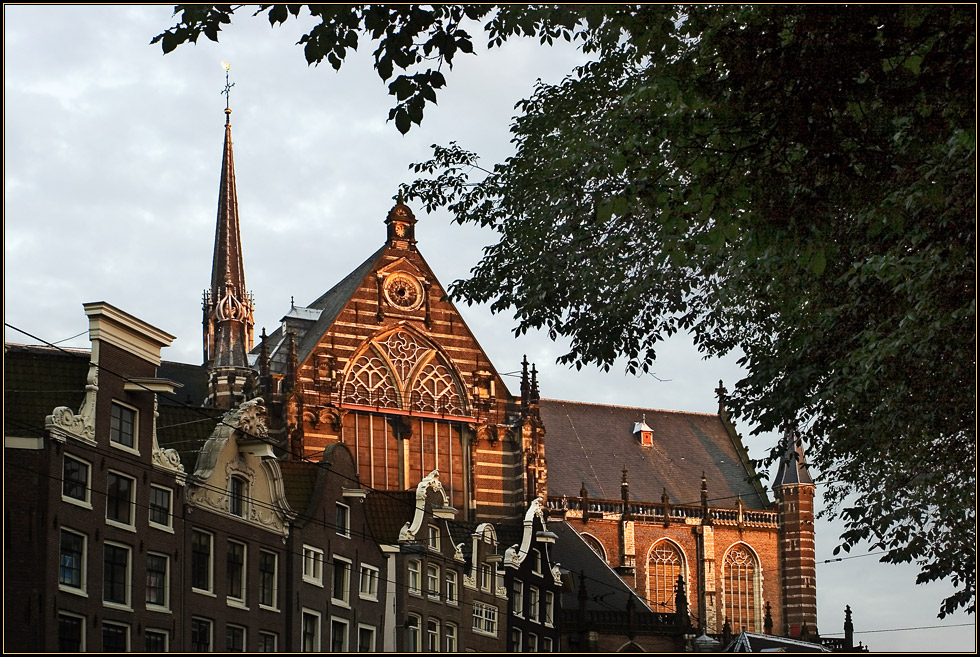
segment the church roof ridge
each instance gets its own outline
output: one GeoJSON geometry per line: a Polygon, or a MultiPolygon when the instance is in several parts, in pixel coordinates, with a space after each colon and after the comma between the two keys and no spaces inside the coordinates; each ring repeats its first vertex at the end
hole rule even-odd
{"type": "Polygon", "coordinates": [[[647,412],[666,413],[684,415],[692,415],[708,417],[718,417],[717,413],[694,411],[690,411],[671,409],[664,409],[649,407],[642,407],[630,405],[623,405],[572,400],[557,399],[553,398],[541,398],[540,402],[552,402],[566,404],[575,404],[585,406],[611,408],[647,412]]]}

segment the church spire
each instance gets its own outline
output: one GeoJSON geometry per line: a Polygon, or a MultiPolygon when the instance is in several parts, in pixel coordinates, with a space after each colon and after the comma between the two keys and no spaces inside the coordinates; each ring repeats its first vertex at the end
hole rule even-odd
{"type": "MultiPolygon", "coordinates": [[[[230,103],[226,99],[224,143],[219,188],[218,204],[210,289],[204,293],[204,363],[212,374],[211,380],[225,382],[234,389],[209,391],[209,404],[229,409],[240,399],[249,379],[254,376],[248,364],[247,353],[253,348],[253,301],[245,286],[230,120],[230,103]],[[218,397],[227,397],[225,402],[218,397]]],[[[226,72],[226,84],[222,93],[228,97],[232,85],[228,79],[229,66],[223,62],[226,72]]]]}

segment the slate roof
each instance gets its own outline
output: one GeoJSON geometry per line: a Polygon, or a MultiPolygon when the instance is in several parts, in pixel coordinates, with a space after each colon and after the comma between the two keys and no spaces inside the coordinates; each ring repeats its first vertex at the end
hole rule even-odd
{"type": "MultiPolygon", "coordinates": [[[[308,325],[305,331],[297,334],[297,349],[298,359],[301,364],[314,349],[321,336],[326,333],[346,304],[354,294],[362,281],[374,267],[387,245],[380,248],[336,285],[306,307],[304,312],[299,314],[293,313],[294,307],[287,314],[287,318],[293,315],[301,319],[304,326],[308,325]],[[320,311],[314,322],[310,321],[315,315],[311,310],[320,311]]],[[[275,368],[285,362],[285,334],[281,325],[267,336],[271,359],[275,368]]],[[[258,344],[251,353],[258,354],[260,349],[258,344]]]]}
{"type": "Polygon", "coordinates": [[[56,407],[67,406],[77,413],[83,400],[91,352],[79,350],[5,343],[4,360],[4,405],[3,410],[5,435],[24,437],[40,437],[44,435],[45,419],[56,407]]]}
{"type": "Polygon", "coordinates": [[[645,601],[634,591],[609,567],[607,563],[586,544],[578,533],[566,523],[551,521],[547,528],[558,536],[553,556],[558,562],[563,575],[562,602],[562,609],[578,609],[578,594],[580,583],[580,574],[584,572],[586,577],[587,609],[598,611],[623,610],[627,609],[627,600],[632,597],[637,611],[651,611],[645,601]]]}
{"type": "Polygon", "coordinates": [[[283,481],[286,498],[290,508],[299,514],[306,515],[313,511],[311,507],[319,469],[319,464],[305,461],[279,460],[279,466],[283,477],[283,481]]]}
{"type": "Polygon", "coordinates": [[[728,431],[719,415],[542,399],[539,407],[546,430],[549,497],[578,497],[584,481],[590,498],[621,499],[622,469],[627,467],[631,500],[658,503],[665,488],[673,505],[700,505],[701,474],[706,474],[709,504],[715,507],[734,507],[739,495],[747,509],[769,509],[770,504],[763,488],[749,478],[756,474],[746,459],[744,448],[728,431]],[[644,448],[631,430],[645,417],[645,421],[653,430],[653,446],[644,448]]]}
{"type": "Polygon", "coordinates": [[[377,542],[387,544],[393,544],[397,543],[400,531],[406,522],[410,522],[414,516],[415,504],[415,490],[399,491],[388,491],[372,490],[365,499],[365,512],[368,524],[368,530],[377,542]]]}

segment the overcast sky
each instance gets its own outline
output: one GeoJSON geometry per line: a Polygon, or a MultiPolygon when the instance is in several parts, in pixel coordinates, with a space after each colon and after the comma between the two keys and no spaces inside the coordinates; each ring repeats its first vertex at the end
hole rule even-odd
{"type": "MultiPolygon", "coordinates": [[[[222,59],[231,63],[233,136],[247,288],[255,295],[257,328],[274,329],[291,302],[306,305],[337,282],[384,242],[384,219],[399,184],[412,180],[408,164],[429,158],[429,144],[453,141],[482,155],[488,165],[510,154],[508,130],[514,103],[530,94],[536,78],[555,83],[583,58],[573,47],[543,48],[531,40],[458,60],[437,105],[428,107],[423,125],[403,137],[385,120],[392,100],[371,66],[369,43],[337,73],[327,66],[308,68],[296,42],[303,31],[298,21],[271,30],[265,17],[250,19],[246,10],[218,44],[205,40],[165,56],[149,39],[173,24],[169,6],[4,6],[4,168],[5,322],[44,341],[88,348],[84,302],[104,300],[178,337],[164,358],[191,363],[201,362],[201,293],[209,285],[224,119],[222,59]]],[[[683,336],[671,341],[660,352],[655,376],[631,377],[623,372],[570,371],[553,363],[564,350],[541,335],[513,337],[511,316],[492,316],[486,308],[464,306],[459,309],[500,373],[517,371],[523,353],[540,368],[541,393],[545,397],[701,412],[718,410],[713,391],[721,378],[730,388],[741,375],[735,357],[705,362],[683,336]]],[[[851,605],[858,639],[878,651],[975,651],[975,618],[962,613],[940,622],[936,617],[939,602],[951,589],[943,584],[914,586],[916,568],[884,565],[873,556],[817,565],[819,630],[825,635],[842,634],[844,605],[851,605]]],[[[419,249],[444,285],[465,276],[494,236],[475,228],[452,225],[447,215],[427,215],[416,206],[419,249]]],[[[817,559],[831,559],[840,525],[817,521],[817,559]]],[[[749,436],[750,427],[737,424],[755,458],[768,451],[772,436],[749,436]]],[[[34,344],[38,341],[5,326],[5,341],[34,344]]]]}

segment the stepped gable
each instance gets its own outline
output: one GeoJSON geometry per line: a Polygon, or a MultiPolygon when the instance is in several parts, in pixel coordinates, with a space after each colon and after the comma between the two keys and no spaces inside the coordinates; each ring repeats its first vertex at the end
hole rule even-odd
{"type": "Polygon", "coordinates": [[[700,503],[700,481],[703,472],[707,481],[710,506],[733,507],[739,495],[747,509],[769,509],[770,503],[762,487],[751,479],[755,474],[738,437],[729,432],[720,416],[712,414],[661,410],[541,399],[540,412],[548,433],[548,497],[578,497],[583,484],[592,498],[619,499],[623,466],[629,469],[630,498],[635,501],[659,502],[665,488],[674,505],[696,505],[700,503]],[[633,431],[636,424],[644,419],[653,432],[652,446],[644,447],[633,431]]]}

